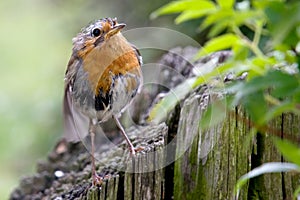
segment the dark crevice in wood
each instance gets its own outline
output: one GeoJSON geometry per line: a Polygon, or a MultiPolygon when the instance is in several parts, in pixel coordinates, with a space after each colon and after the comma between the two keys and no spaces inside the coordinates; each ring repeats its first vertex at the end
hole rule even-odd
{"type": "MultiPolygon", "coordinates": [[[[235,128],[238,128],[239,118],[238,107],[235,107],[235,128]]],[[[243,118],[244,118],[244,117],[243,116],[243,118]]]]}
{"type": "MultiPolygon", "coordinates": [[[[106,180],[105,181],[105,187],[104,191],[101,192],[104,192],[104,199],[107,199],[108,195],[108,182],[110,181],[106,180]]],[[[100,191],[98,191],[97,195],[100,197],[100,191]]]]}
{"type": "MultiPolygon", "coordinates": [[[[258,132],[256,136],[256,153],[253,147],[253,150],[251,156],[251,170],[263,164],[263,160],[264,144],[264,134],[258,132]]],[[[250,179],[249,183],[248,194],[248,198],[249,200],[264,199],[262,192],[264,190],[263,185],[264,187],[263,180],[264,182],[263,177],[265,175],[261,175],[263,176],[260,176],[250,179]]]]}
{"type": "MultiPolygon", "coordinates": [[[[283,172],[281,172],[281,179],[282,189],[282,193],[283,199],[287,199],[286,189],[284,188],[286,188],[285,183],[285,173],[283,172]]],[[[284,116],[282,113],[281,118],[281,139],[284,139],[284,116]]],[[[281,156],[281,162],[284,162],[284,159],[282,155],[281,156]]]]}
{"type": "MultiPolygon", "coordinates": [[[[230,154],[230,144],[231,146],[230,139],[232,138],[228,137],[227,136],[227,141],[226,143],[228,144],[227,149],[227,168],[226,181],[227,191],[226,191],[228,195],[229,189],[228,185],[229,186],[230,179],[229,181],[230,173],[229,171],[230,167],[230,160],[232,157],[230,154]]],[[[230,115],[228,120],[230,121],[231,116],[230,115]]],[[[229,125],[229,129],[231,128],[229,125]]],[[[229,132],[231,132],[230,129],[229,132]]]]}
{"type": "Polygon", "coordinates": [[[120,172],[119,175],[118,189],[117,192],[117,199],[124,199],[124,172],[120,172]]]}
{"type": "MultiPolygon", "coordinates": [[[[131,195],[131,200],[132,200],[136,199],[134,198],[135,188],[136,181],[135,179],[135,175],[134,173],[130,173],[131,179],[132,177],[131,181],[132,179],[131,184],[132,189],[131,187],[132,193],[131,192],[132,197],[131,195]]],[[[133,158],[132,165],[133,172],[135,172],[135,165],[136,161],[135,158],[133,158]]]]}
{"type": "MultiPolygon", "coordinates": [[[[173,162],[165,168],[164,178],[165,182],[165,187],[164,189],[165,193],[163,194],[165,199],[173,199],[174,183],[174,178],[173,180],[174,174],[174,162],[173,162]],[[173,178],[170,178],[171,177],[173,178]]],[[[168,151],[166,156],[174,157],[176,155],[172,152],[168,151]]]]}
{"type": "MultiPolygon", "coordinates": [[[[176,137],[178,127],[178,123],[180,116],[180,105],[177,105],[174,110],[173,114],[168,120],[168,130],[167,141],[168,147],[166,153],[166,162],[169,163],[168,161],[170,160],[174,161],[175,159],[176,148],[175,143],[171,143],[176,137]]],[[[173,199],[174,191],[174,178],[173,180],[174,174],[174,162],[172,162],[172,163],[165,167],[164,180],[165,178],[165,190],[164,188],[165,193],[163,194],[165,199],[173,199]],[[173,178],[168,178],[171,177],[173,178]]]]}

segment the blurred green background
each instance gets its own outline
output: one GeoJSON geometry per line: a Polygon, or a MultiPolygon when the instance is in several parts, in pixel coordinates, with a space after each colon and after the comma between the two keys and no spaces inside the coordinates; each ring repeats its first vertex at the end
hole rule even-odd
{"type": "MultiPolygon", "coordinates": [[[[15,0],[7,1],[1,0],[0,5],[0,23],[1,27],[0,36],[0,65],[1,69],[0,82],[0,172],[0,199],[7,199],[13,188],[17,186],[21,176],[29,175],[34,172],[37,160],[46,158],[47,153],[52,149],[62,132],[62,111],[63,79],[67,63],[71,53],[72,44],[71,40],[83,26],[92,20],[104,17],[116,17],[121,21],[127,23],[127,29],[148,26],[159,26],[175,29],[172,17],[162,17],[153,21],[149,20],[150,13],[169,1],[155,0],[150,1],[142,0],[93,1],[75,0],[35,0],[19,1],[15,0]]],[[[176,26],[176,30],[181,28],[186,33],[194,34],[194,26],[184,25],[176,26]]]]}

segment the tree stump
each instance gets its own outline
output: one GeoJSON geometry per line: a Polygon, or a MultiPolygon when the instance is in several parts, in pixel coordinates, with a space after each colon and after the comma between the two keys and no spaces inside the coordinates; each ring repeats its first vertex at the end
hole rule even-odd
{"type": "Polygon", "coordinates": [[[159,150],[166,144],[167,127],[164,123],[156,126],[150,126],[140,127],[129,132],[129,134],[135,143],[144,149],[134,157],[131,157],[128,150],[125,142],[116,147],[104,152],[98,151],[96,156],[97,160],[97,170],[101,176],[105,177],[101,186],[92,186],[90,155],[81,143],[72,144],[61,141],[49,156],[47,161],[38,163],[38,173],[32,177],[28,177],[22,180],[19,188],[15,190],[10,199],[88,199],[92,200],[101,199],[161,199],[163,194],[164,182],[163,170],[162,166],[164,162],[164,152],[159,150]],[[147,137],[138,138],[139,133],[147,133],[147,137]]]}
{"type": "MultiPolygon", "coordinates": [[[[168,116],[165,123],[157,125],[148,125],[130,128],[127,131],[135,146],[142,149],[135,157],[131,157],[126,147],[125,141],[118,145],[109,146],[108,144],[97,150],[97,171],[104,179],[102,186],[92,186],[90,155],[82,143],[68,143],[63,140],[58,143],[46,161],[38,163],[37,171],[35,175],[23,179],[11,195],[10,199],[14,200],[21,199],[87,199],[91,200],[102,199],[196,199],[229,199],[233,197],[234,187],[239,177],[265,162],[285,161],[272,143],[272,135],[279,135],[283,138],[292,136],[298,139],[300,130],[300,117],[292,114],[286,114],[275,120],[269,125],[273,128],[265,133],[251,134],[248,115],[239,107],[226,113],[225,121],[205,131],[201,129],[199,122],[211,100],[224,94],[209,91],[209,85],[203,85],[192,92],[182,101],[175,108],[168,116]]],[[[288,173],[277,173],[264,175],[250,180],[241,190],[240,199],[291,199],[293,192],[300,182],[300,175],[288,173]]],[[[160,63],[174,69],[182,75],[179,77],[167,68],[162,68],[159,77],[166,87],[158,87],[150,94],[144,94],[136,105],[141,105],[150,107],[161,92],[166,92],[166,88],[174,87],[182,82],[182,77],[193,77],[193,66],[188,61],[197,50],[191,47],[172,49],[169,54],[164,55],[160,63]],[[169,73],[163,73],[168,69],[169,73]]],[[[211,67],[215,67],[230,56],[230,52],[218,52],[196,62],[196,67],[204,65],[212,60],[216,60],[211,67]]],[[[137,112],[135,119],[144,120],[145,113],[137,112]]]]}

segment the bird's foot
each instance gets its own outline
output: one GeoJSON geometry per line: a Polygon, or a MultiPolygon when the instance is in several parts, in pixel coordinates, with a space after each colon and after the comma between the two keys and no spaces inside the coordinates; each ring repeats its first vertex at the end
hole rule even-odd
{"type": "Polygon", "coordinates": [[[98,173],[93,173],[92,177],[93,181],[93,186],[101,186],[103,182],[103,178],[100,176],[96,174],[98,173]]]}
{"type": "Polygon", "coordinates": [[[129,146],[129,149],[131,156],[135,156],[136,154],[137,153],[142,151],[145,149],[142,147],[138,147],[136,148],[132,146],[129,146]]]}

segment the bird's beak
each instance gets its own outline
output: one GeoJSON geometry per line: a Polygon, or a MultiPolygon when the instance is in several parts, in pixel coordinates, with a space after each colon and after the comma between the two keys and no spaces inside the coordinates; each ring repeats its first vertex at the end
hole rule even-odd
{"type": "Polygon", "coordinates": [[[111,29],[105,36],[105,39],[108,39],[119,32],[120,31],[127,25],[123,23],[118,23],[120,24],[117,24],[113,27],[111,29]]]}

